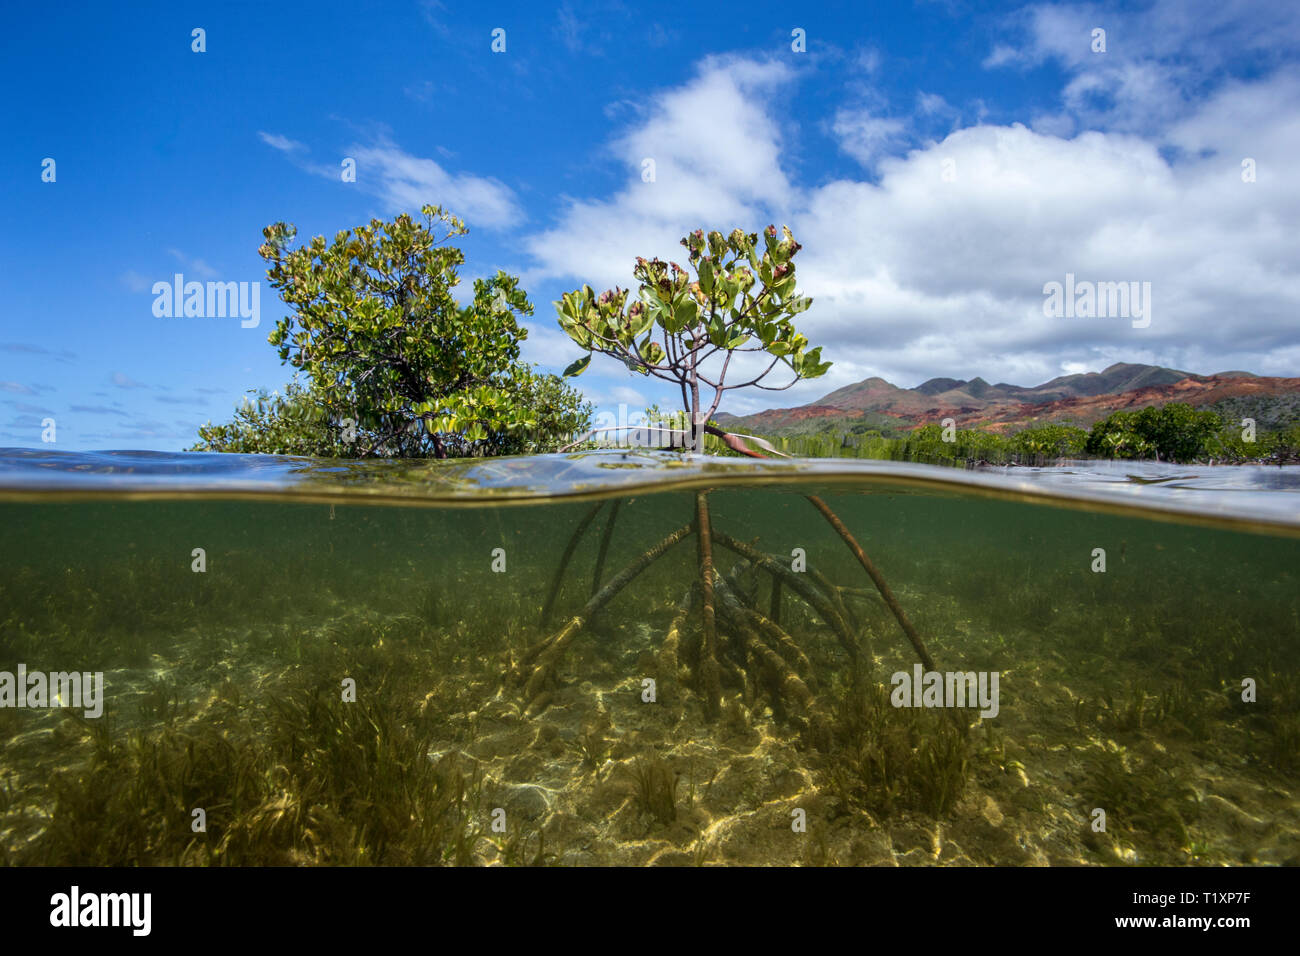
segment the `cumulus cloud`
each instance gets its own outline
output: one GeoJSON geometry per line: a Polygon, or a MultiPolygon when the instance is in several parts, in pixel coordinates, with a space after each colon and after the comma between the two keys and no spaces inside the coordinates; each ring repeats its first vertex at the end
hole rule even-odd
{"type": "Polygon", "coordinates": [[[872,167],[880,157],[904,139],[905,125],[901,119],[877,116],[866,110],[841,109],[836,115],[833,126],[833,131],[840,141],[840,148],[867,167],[872,167]]]}
{"type": "Polygon", "coordinates": [[[1064,70],[1069,78],[1062,91],[1062,110],[1037,120],[1056,132],[1072,122],[1079,128],[1105,128],[1144,132],[1196,110],[1200,93],[1228,68],[1245,67],[1266,72],[1300,50],[1300,5],[1283,4],[1262,8],[1248,0],[1156,0],[1140,7],[1122,8],[1097,4],[1035,4],[1011,14],[1006,25],[1011,42],[996,43],[983,64],[989,68],[1033,68],[1051,61],[1064,70]],[[1106,52],[1094,51],[1094,30],[1105,30],[1106,52]]]}
{"type": "Polygon", "coordinates": [[[560,277],[610,285],[627,282],[636,255],[676,256],[685,253],[677,243],[686,231],[705,223],[718,227],[760,219],[764,209],[784,206],[794,191],[780,163],[780,129],[763,101],[788,85],[794,73],[784,63],[713,57],[704,63],[698,75],[684,86],[658,94],[636,124],[610,146],[611,155],[628,170],[629,184],[608,200],[569,198],[556,226],[527,238],[524,244],[536,265],[523,276],[527,285],[533,278],[560,277]],[[653,181],[645,181],[646,160],[653,162],[653,181]]]}
{"type": "Polygon", "coordinates": [[[796,78],[779,63],[715,58],[684,86],[664,92],[610,148],[629,173],[626,185],[609,198],[570,198],[555,227],[526,240],[535,264],[528,278],[588,281],[599,287],[628,284],[635,255],[682,255],[676,241],[690,229],[788,222],[805,248],[798,261],[801,290],[816,300],[798,324],[836,365],[828,376],[779,395],[735,396],[726,407],[737,412],[802,402],[873,374],[907,386],[939,374],[1034,384],[1082,368],[1097,370],[1117,361],[1148,362],[1203,372],[1242,368],[1266,374],[1295,374],[1300,363],[1300,272],[1290,225],[1300,216],[1300,80],[1288,70],[1221,85],[1171,121],[1140,135],[1126,126],[1082,133],[980,123],[876,160],[876,177],[802,186],[792,179],[776,105],[791,97],[796,78]],[[1068,272],[1082,280],[1151,282],[1153,322],[1143,330],[1124,318],[1048,318],[1043,310],[1045,283],[1064,280],[1068,272]],[[1241,158],[1258,162],[1257,182],[1242,182],[1241,158]],[[656,180],[642,182],[641,159],[656,159],[656,180]]]}

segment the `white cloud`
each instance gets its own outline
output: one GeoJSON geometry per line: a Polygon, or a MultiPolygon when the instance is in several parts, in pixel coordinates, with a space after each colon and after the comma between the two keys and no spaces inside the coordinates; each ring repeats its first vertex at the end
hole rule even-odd
{"type": "Polygon", "coordinates": [[[839,140],[842,149],[857,160],[865,167],[873,167],[878,159],[903,140],[906,126],[900,119],[875,116],[865,110],[844,109],[837,112],[833,125],[833,131],[839,140]]]}
{"type": "Polygon", "coordinates": [[[260,130],[258,134],[263,141],[272,147],[282,152],[290,153],[300,151],[304,151],[308,148],[303,144],[280,134],[272,134],[260,130]]]}
{"type": "MultiPolygon", "coordinates": [[[[466,221],[469,226],[497,227],[520,222],[525,217],[511,189],[496,178],[450,172],[435,160],[416,156],[406,152],[382,133],[371,144],[353,144],[344,153],[356,161],[356,183],[362,189],[380,198],[389,213],[415,213],[425,204],[439,205],[466,221]]],[[[282,136],[261,132],[261,138],[288,157],[296,166],[314,175],[337,182],[341,180],[341,166],[314,162],[299,154],[307,152],[306,146],[282,136]]],[[[437,2],[424,5],[425,18],[433,18],[442,7],[437,2]]],[[[448,158],[453,155],[445,147],[437,146],[438,153],[448,158]]]]}
{"type": "MultiPolygon", "coordinates": [[[[465,220],[471,226],[501,226],[518,221],[524,217],[510,188],[495,178],[451,173],[434,160],[411,155],[382,136],[373,146],[354,145],[348,152],[357,159],[357,182],[382,198],[392,211],[412,212],[427,203],[439,205],[465,220]]],[[[337,170],[330,170],[330,176],[338,176],[337,170]]]]}
{"type": "Polygon", "coordinates": [[[779,162],[781,133],[777,123],[762,105],[766,97],[777,95],[793,74],[781,63],[730,59],[706,60],[698,76],[684,86],[656,95],[642,121],[612,144],[612,155],[628,168],[629,184],[608,200],[569,199],[554,228],[527,238],[524,245],[537,265],[523,276],[527,286],[536,277],[556,276],[608,286],[628,282],[636,255],[685,256],[677,241],[694,227],[718,228],[759,218],[763,209],[783,206],[794,192],[779,162]],[[655,181],[642,181],[644,159],[654,160],[655,181]]]}
{"type": "Polygon", "coordinates": [[[987,68],[992,68],[1020,61],[1024,58],[1019,51],[1010,45],[1000,44],[995,47],[981,64],[987,68]]]}
{"type": "Polygon", "coordinates": [[[788,221],[805,248],[798,261],[801,290],[815,301],[798,325],[835,365],[829,376],[783,393],[734,393],[723,407],[734,412],[809,401],[832,389],[875,374],[906,386],[936,375],[1036,384],[1068,370],[1099,369],[1115,361],[1151,362],[1203,372],[1242,368],[1266,374],[1295,374],[1300,362],[1300,264],[1294,254],[1294,223],[1300,219],[1300,81],[1290,72],[1225,86],[1160,133],[1089,132],[1070,137],[1014,125],[975,124],[900,156],[881,158],[874,182],[847,179],[801,189],[784,171],[779,104],[789,102],[793,75],[772,63],[712,60],[686,85],[659,95],[642,122],[613,143],[614,154],[629,167],[628,184],[608,199],[570,199],[556,227],[525,242],[537,265],[528,280],[563,277],[602,287],[629,283],[635,255],[674,256],[677,239],[696,226],[756,230],[770,221],[788,221]],[[1154,314],[1149,329],[1136,329],[1125,319],[1053,319],[1043,316],[1043,284],[1063,280],[1067,271],[1082,280],[1151,282],[1154,314]],[[639,159],[649,154],[658,158],[658,181],[641,183],[639,159]],[[1253,156],[1260,166],[1258,183],[1241,182],[1240,157],[1253,156]],[[1176,162],[1165,157],[1166,146],[1185,151],[1176,162]],[[956,176],[945,180],[945,159],[956,176]]]}
{"type": "Polygon", "coordinates": [[[536,310],[533,320],[527,322],[528,336],[520,348],[523,360],[552,368],[564,368],[583,354],[578,347],[554,322],[554,312],[550,303],[536,303],[536,310]]]}
{"type": "Polygon", "coordinates": [[[581,37],[583,30],[583,24],[568,3],[562,3],[557,14],[558,20],[557,30],[563,43],[570,53],[576,54],[582,51],[581,37]]]}
{"type": "Polygon", "coordinates": [[[881,64],[881,56],[878,50],[873,47],[864,47],[858,51],[857,55],[854,62],[857,68],[863,72],[869,74],[874,74],[878,71],[881,64]]]}
{"type": "Polygon", "coordinates": [[[614,400],[631,405],[638,405],[642,407],[646,406],[646,401],[645,397],[639,390],[626,387],[615,387],[611,392],[611,396],[614,400]]]}
{"type": "Polygon", "coordinates": [[[955,114],[956,110],[941,95],[919,92],[917,96],[917,107],[919,112],[926,115],[946,115],[955,114]]]}
{"type": "MultiPolygon", "coordinates": [[[[1197,109],[1200,89],[1213,84],[1226,67],[1272,68],[1285,56],[1300,51],[1300,4],[1277,4],[1264,9],[1249,0],[1157,0],[1139,7],[1125,8],[1096,4],[1032,4],[1013,14],[1008,23],[1020,39],[1014,44],[997,43],[983,65],[988,68],[1007,67],[1033,68],[1053,60],[1070,78],[1062,91],[1062,113],[1085,127],[1150,132],[1197,109]],[[1093,51],[1093,30],[1105,30],[1106,52],[1093,51]]],[[[1055,129],[1061,129],[1061,117],[1043,117],[1055,129]]]]}
{"type": "MultiPolygon", "coordinates": [[[[1292,318],[1300,304],[1300,267],[1287,252],[1284,223],[1300,214],[1300,192],[1292,185],[1243,184],[1233,162],[1212,158],[1170,167],[1153,142],[1126,135],[1091,133],[1068,140],[1016,127],[970,127],[903,159],[885,160],[879,184],[839,182],[816,191],[794,227],[806,250],[800,262],[801,285],[818,299],[806,322],[813,342],[831,338],[828,357],[850,356],[900,384],[913,384],[932,375],[984,376],[1028,384],[1047,379],[1069,365],[1101,366],[1113,360],[1150,361],[1207,372],[1242,366],[1259,372],[1292,373],[1300,362],[1300,340],[1292,318]],[[1138,330],[1121,319],[1048,319],[1042,315],[1043,283],[1063,280],[1067,272],[1095,281],[1150,281],[1154,303],[1152,327],[1138,330]],[[941,160],[954,160],[955,182],[943,182],[941,160]]],[[[1274,158],[1294,172],[1299,129],[1290,152],[1274,158]]]]}

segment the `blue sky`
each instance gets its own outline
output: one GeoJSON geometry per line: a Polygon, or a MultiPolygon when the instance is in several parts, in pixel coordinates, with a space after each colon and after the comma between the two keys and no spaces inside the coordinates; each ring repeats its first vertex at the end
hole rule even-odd
{"type": "MultiPolygon", "coordinates": [[[[282,312],[256,252],[265,224],[292,221],[303,239],[438,202],[467,220],[465,281],[503,268],[522,277],[536,308],[524,357],[556,372],[579,353],[556,328],[551,301],[576,284],[628,285],[635,255],[673,255],[687,230],[789,223],[802,244],[800,289],[815,300],[799,325],[836,365],[828,376],[784,392],[729,398],[728,412],[799,404],[872,374],[909,387],[935,375],[1029,384],[1122,361],[1155,362],[1203,373],[1239,368],[1266,374],[1300,374],[1300,6],[1225,2],[999,5],[951,2],[880,4],[442,4],[80,4],[15,7],[0,41],[4,79],[0,275],[0,445],[40,446],[43,419],[56,420],[58,449],[185,447],[203,422],[226,420],[248,387],[281,387],[292,374],[265,340],[282,312]],[[261,282],[259,327],[245,329],[238,318],[155,317],[152,286],[179,273],[188,281],[261,282]],[[1070,274],[1082,280],[1151,282],[1151,321],[1044,316],[1044,285],[1070,274]],[[356,182],[342,182],[341,162],[356,160],[356,182]],[[506,52],[491,51],[493,29],[505,29],[506,52]],[[194,28],[205,30],[206,52],[192,51],[194,28]],[[792,30],[804,30],[806,51],[792,50],[792,30]],[[644,159],[655,160],[655,181],[642,181],[644,159]]],[[[599,357],[578,383],[603,410],[672,398],[599,357]]]]}

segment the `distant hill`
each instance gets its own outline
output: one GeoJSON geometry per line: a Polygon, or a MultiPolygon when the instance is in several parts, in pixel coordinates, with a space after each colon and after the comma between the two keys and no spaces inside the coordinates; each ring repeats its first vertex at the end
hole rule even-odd
{"type": "Polygon", "coordinates": [[[808,432],[841,422],[848,428],[858,424],[893,434],[952,417],[960,428],[979,427],[998,432],[1013,431],[1036,424],[1065,423],[1088,427],[1113,411],[1177,401],[1230,414],[1239,409],[1253,410],[1262,423],[1295,421],[1300,401],[1300,378],[1265,377],[1237,369],[1206,376],[1159,366],[1118,363],[1102,371],[1067,375],[1030,388],[1001,382],[991,385],[980,376],[968,381],[950,378],[933,378],[914,388],[902,389],[877,376],[840,388],[807,405],[739,417],[722,414],[717,417],[731,427],[775,434],[808,432]]]}

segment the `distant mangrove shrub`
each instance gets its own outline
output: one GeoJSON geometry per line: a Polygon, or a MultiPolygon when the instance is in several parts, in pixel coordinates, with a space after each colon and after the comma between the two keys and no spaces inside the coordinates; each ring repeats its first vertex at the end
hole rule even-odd
{"type": "Polygon", "coordinates": [[[1162,407],[1147,407],[1138,411],[1124,410],[1114,412],[1094,425],[1088,437],[1085,451],[1097,457],[1149,459],[1183,462],[1193,460],[1206,454],[1210,440],[1223,429],[1223,421],[1211,411],[1198,412],[1185,403],[1170,403],[1162,407]]]}
{"type": "Polygon", "coordinates": [[[1215,460],[1229,462],[1259,461],[1280,462],[1300,460],[1300,425],[1248,433],[1237,421],[1227,422],[1213,411],[1198,411],[1180,402],[1157,408],[1115,412],[1095,424],[1091,430],[1064,424],[1041,425],[1006,434],[978,429],[952,429],[946,441],[943,427],[931,423],[906,432],[887,435],[867,425],[826,424],[816,433],[765,437],[782,452],[809,457],[849,457],[948,464],[982,461],[998,464],[1041,464],[1060,459],[1085,458],[1151,459],[1180,462],[1215,460]]]}
{"type": "Polygon", "coordinates": [[[1033,462],[1081,455],[1088,433],[1081,428],[1055,424],[1026,429],[1008,436],[976,429],[955,429],[950,442],[943,439],[944,429],[934,423],[916,429],[904,439],[900,457],[904,460],[919,461],[952,459],[969,460],[1033,462]]]}
{"type": "Polygon", "coordinates": [[[1284,462],[1300,461],[1300,423],[1280,430],[1259,430],[1252,441],[1247,440],[1242,427],[1236,421],[1228,424],[1208,442],[1210,455],[1218,459],[1232,461],[1262,460],[1284,462]]]}

